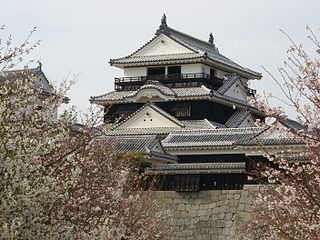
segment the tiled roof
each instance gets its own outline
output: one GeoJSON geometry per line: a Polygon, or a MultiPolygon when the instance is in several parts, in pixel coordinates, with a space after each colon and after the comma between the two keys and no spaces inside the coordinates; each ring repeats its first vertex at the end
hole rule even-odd
{"type": "Polygon", "coordinates": [[[0,77],[0,86],[5,84],[5,82],[10,82],[8,81],[15,80],[17,77],[22,76],[27,76],[30,74],[35,77],[41,74],[42,74],[41,68],[37,67],[38,68],[23,69],[6,71],[2,71],[0,77]]]}
{"type": "Polygon", "coordinates": [[[178,131],[170,133],[162,142],[163,146],[166,148],[197,147],[219,147],[234,146],[236,143],[241,142],[248,141],[252,139],[263,131],[263,128],[256,128],[224,128],[211,130],[185,131],[178,131]]]}
{"type": "Polygon", "coordinates": [[[163,94],[168,96],[185,97],[193,97],[206,96],[210,96],[210,89],[209,89],[203,85],[203,86],[199,87],[181,88],[173,88],[171,89],[159,83],[149,83],[145,85],[144,85],[137,90],[135,91],[114,91],[102,95],[96,96],[91,97],[90,100],[92,102],[107,101],[119,101],[124,100],[127,98],[133,97],[137,95],[142,89],[156,89],[163,94]]]}
{"type": "Polygon", "coordinates": [[[226,103],[231,104],[231,103],[235,105],[241,105],[243,107],[251,109],[257,112],[259,112],[259,114],[264,114],[255,106],[251,105],[246,101],[233,97],[221,94],[216,91],[211,91],[211,96],[212,98],[216,98],[219,101],[224,101],[226,103]]]}
{"type": "MultiPolygon", "coordinates": [[[[139,91],[140,91],[144,89],[155,89],[157,90],[163,94],[169,96],[174,96],[175,94],[175,92],[171,89],[168,87],[163,85],[158,81],[151,81],[149,80],[146,84],[140,87],[139,91]]],[[[138,91],[131,95],[132,96],[137,95],[138,91]]]]}
{"type": "Polygon", "coordinates": [[[181,121],[185,126],[186,129],[212,129],[225,127],[225,125],[218,123],[210,121],[206,119],[202,120],[187,120],[181,121]]]}
{"type": "Polygon", "coordinates": [[[230,89],[230,88],[235,82],[239,80],[239,76],[235,74],[233,74],[226,80],[225,80],[223,84],[217,91],[218,92],[221,94],[223,94],[230,89]]]}
{"type": "Polygon", "coordinates": [[[106,102],[124,102],[130,100],[130,98],[135,97],[141,90],[146,89],[156,89],[163,94],[176,100],[180,98],[182,100],[186,98],[194,98],[192,97],[199,98],[206,97],[210,99],[215,99],[219,101],[223,101],[225,103],[239,105],[243,107],[253,109],[257,111],[259,110],[256,107],[252,106],[246,101],[222,94],[216,91],[210,89],[203,85],[199,87],[174,88],[169,88],[157,82],[158,83],[149,83],[143,86],[139,89],[135,91],[113,91],[109,93],[97,96],[92,96],[90,99],[91,103],[95,103],[100,104],[106,102]]]}
{"type": "Polygon", "coordinates": [[[172,173],[176,174],[197,173],[216,173],[237,172],[242,173],[240,172],[245,172],[245,168],[246,166],[245,162],[234,162],[230,163],[222,162],[217,162],[215,163],[200,163],[170,164],[161,164],[155,165],[150,168],[145,172],[148,174],[157,174],[163,173],[168,174],[172,173]]]}
{"type": "Polygon", "coordinates": [[[116,101],[123,100],[127,97],[135,93],[137,91],[111,91],[111,92],[104,94],[96,96],[94,96],[90,97],[90,101],[116,101]]]}
{"type": "Polygon", "coordinates": [[[169,27],[166,25],[161,25],[153,38],[135,52],[125,57],[116,59],[111,59],[110,62],[111,65],[116,65],[138,63],[149,63],[163,61],[181,60],[202,59],[206,59],[208,58],[220,65],[227,66],[233,68],[251,75],[257,78],[261,78],[261,74],[251,70],[243,67],[226,57],[220,53],[215,45],[206,41],[201,40],[179,31],[169,27]],[[164,34],[168,37],[193,51],[193,53],[175,54],[160,55],[146,56],[134,56],[136,53],[149,44],[160,34],[164,34]]]}
{"type": "Polygon", "coordinates": [[[170,127],[156,127],[152,128],[124,128],[120,129],[108,130],[104,131],[104,135],[105,134],[109,136],[132,135],[156,135],[154,134],[161,135],[166,135],[173,131],[174,131],[180,128],[170,127]]]}
{"type": "Polygon", "coordinates": [[[209,58],[217,62],[237,69],[248,73],[254,75],[259,78],[261,78],[261,74],[251,70],[243,67],[229,59],[220,53],[219,52],[215,45],[206,41],[201,40],[184,33],[169,27],[167,27],[167,35],[171,38],[182,44],[187,46],[192,49],[193,49],[197,52],[204,53],[206,53],[209,58]]]}
{"type": "Polygon", "coordinates": [[[164,150],[156,151],[151,149],[157,144],[161,144],[156,135],[147,135],[135,136],[125,135],[123,136],[103,136],[99,138],[99,141],[107,141],[108,144],[114,146],[117,153],[136,153],[141,152],[151,157],[152,157],[169,160],[171,162],[176,162],[177,157],[168,153],[164,152],[161,152],[164,150]]]}
{"type": "Polygon", "coordinates": [[[203,85],[199,87],[180,88],[174,88],[172,89],[175,93],[177,97],[193,97],[206,96],[210,96],[210,94],[211,90],[206,87],[203,85]]]}
{"type": "Polygon", "coordinates": [[[125,153],[142,152],[146,152],[146,151],[149,147],[151,145],[156,141],[158,141],[156,135],[152,135],[146,136],[141,136],[104,136],[99,139],[99,141],[103,141],[104,140],[108,141],[108,144],[112,144],[115,148],[118,153],[125,153]]]}
{"type": "Polygon", "coordinates": [[[203,54],[197,53],[180,53],[176,54],[165,54],[157,55],[137,56],[129,56],[117,59],[114,59],[110,60],[111,65],[116,64],[114,65],[121,64],[129,64],[146,63],[159,62],[167,62],[181,60],[190,61],[196,59],[201,59],[203,56],[203,54]]]}
{"type": "Polygon", "coordinates": [[[244,110],[240,109],[242,110],[237,110],[227,121],[225,124],[227,127],[231,128],[235,128],[239,127],[239,126],[250,114],[251,113],[247,110],[244,110]]]}
{"type": "Polygon", "coordinates": [[[240,141],[236,144],[239,145],[245,146],[260,145],[265,145],[263,146],[270,145],[295,145],[304,144],[304,143],[301,139],[287,138],[283,137],[280,137],[276,138],[255,138],[251,140],[245,141],[240,141]]]}
{"type": "Polygon", "coordinates": [[[112,136],[123,135],[155,135],[153,134],[162,135],[167,135],[172,132],[176,131],[180,131],[184,130],[187,131],[199,129],[211,129],[227,127],[225,125],[203,119],[205,120],[186,120],[180,121],[184,126],[183,128],[179,127],[166,127],[144,128],[132,128],[114,129],[115,125],[116,124],[105,124],[101,127],[104,132],[104,134],[112,136]]]}

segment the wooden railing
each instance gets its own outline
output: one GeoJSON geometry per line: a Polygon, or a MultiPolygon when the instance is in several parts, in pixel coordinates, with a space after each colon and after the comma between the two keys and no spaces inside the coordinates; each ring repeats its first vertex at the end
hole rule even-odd
{"type": "Polygon", "coordinates": [[[173,74],[161,75],[141,76],[129,77],[115,78],[115,89],[118,90],[123,90],[125,85],[126,86],[130,86],[130,85],[139,87],[145,84],[149,81],[153,80],[158,81],[162,84],[165,85],[169,85],[174,88],[174,84],[181,82],[185,83],[192,82],[196,82],[207,85],[220,87],[223,83],[223,79],[218,78],[205,73],[188,73],[186,74],[173,74]],[[172,86],[169,84],[173,84],[172,86]]]}

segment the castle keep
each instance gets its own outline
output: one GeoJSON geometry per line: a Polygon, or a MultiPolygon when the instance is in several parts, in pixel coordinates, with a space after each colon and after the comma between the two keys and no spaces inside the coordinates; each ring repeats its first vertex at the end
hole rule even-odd
{"type": "Polygon", "coordinates": [[[249,81],[262,79],[261,74],[242,66],[223,55],[214,43],[213,35],[209,34],[209,41],[204,41],[172,28],[168,26],[166,16],[164,15],[154,37],[144,45],[129,55],[124,57],[110,60],[110,65],[124,70],[123,76],[114,78],[114,91],[90,98],[90,102],[104,107],[104,121],[103,128],[107,136],[115,140],[119,152],[144,152],[153,164],[145,173],[159,176],[158,190],[155,194],[165,201],[167,207],[173,209],[173,216],[168,223],[176,228],[175,239],[232,239],[232,234],[238,217],[249,211],[248,184],[255,184],[249,181],[250,170],[255,168],[257,162],[265,161],[264,152],[274,153],[290,148],[294,151],[299,151],[302,145],[293,139],[283,138],[276,133],[267,131],[255,125],[256,120],[264,121],[265,114],[248,102],[247,97],[257,92],[249,87],[249,81]],[[264,151],[260,149],[264,144],[264,151]]]}

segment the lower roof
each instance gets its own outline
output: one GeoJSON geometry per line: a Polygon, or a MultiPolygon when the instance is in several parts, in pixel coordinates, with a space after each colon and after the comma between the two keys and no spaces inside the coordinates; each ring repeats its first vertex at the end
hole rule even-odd
{"type": "Polygon", "coordinates": [[[244,173],[246,165],[245,162],[216,162],[214,163],[191,163],[169,164],[163,164],[155,165],[150,168],[146,171],[146,174],[150,175],[167,174],[165,175],[176,174],[203,174],[214,173],[218,174],[229,173],[244,173]]]}

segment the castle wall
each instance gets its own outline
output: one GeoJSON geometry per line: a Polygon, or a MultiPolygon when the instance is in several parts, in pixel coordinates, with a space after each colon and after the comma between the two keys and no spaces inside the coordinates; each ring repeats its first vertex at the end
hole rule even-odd
{"type": "Polygon", "coordinates": [[[208,240],[213,239],[226,240],[235,239],[235,230],[242,220],[247,217],[250,212],[251,205],[250,192],[259,190],[257,185],[245,185],[243,190],[215,190],[195,192],[190,193],[185,192],[163,191],[154,192],[162,203],[165,210],[169,210],[171,214],[166,223],[173,229],[171,239],[176,240],[186,240],[197,239],[208,240]]]}

